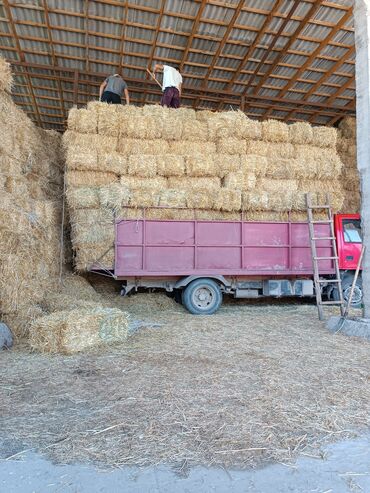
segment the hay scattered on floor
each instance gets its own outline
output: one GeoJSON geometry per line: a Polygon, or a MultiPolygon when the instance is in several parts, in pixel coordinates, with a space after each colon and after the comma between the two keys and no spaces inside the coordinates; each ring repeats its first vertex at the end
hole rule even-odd
{"type": "MultiPolygon", "coordinates": [[[[159,323],[160,327],[140,331],[122,346],[112,346],[66,357],[32,353],[21,350],[6,352],[0,359],[3,442],[22,443],[22,450],[30,448],[58,463],[91,463],[106,467],[141,466],[167,464],[179,470],[197,465],[242,469],[278,462],[290,464],[301,454],[320,458],[320,447],[326,443],[351,437],[366,430],[370,423],[370,384],[368,378],[368,343],[329,333],[318,319],[316,307],[312,304],[226,300],[220,312],[213,317],[193,317],[164,295],[153,293],[121,298],[110,293],[106,298],[148,323],[159,323]]],[[[14,453],[4,451],[2,459],[14,453]]]]}

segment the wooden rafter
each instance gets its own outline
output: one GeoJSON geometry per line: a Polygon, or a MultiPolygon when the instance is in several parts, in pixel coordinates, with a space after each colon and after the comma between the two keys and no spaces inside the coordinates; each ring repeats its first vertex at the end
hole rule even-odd
{"type": "MultiPolygon", "coordinates": [[[[211,73],[214,69],[217,61],[222,51],[224,46],[226,43],[238,17],[245,2],[245,0],[240,0],[237,6],[235,9],[232,17],[223,36],[208,68],[205,76],[202,83],[202,87],[204,88],[208,81],[209,77],[211,73]]],[[[193,107],[197,107],[199,103],[199,98],[194,103],[193,107]]]]}
{"type": "Polygon", "coordinates": [[[180,72],[184,69],[183,68],[184,64],[187,59],[190,49],[201,19],[204,9],[207,3],[207,0],[202,0],[198,9],[198,11],[193,23],[192,30],[187,40],[187,42],[180,64],[180,68],[179,66],[180,72]]]}
{"type": "Polygon", "coordinates": [[[353,14],[353,9],[351,8],[345,13],[338,23],[336,27],[331,30],[330,32],[312,53],[303,65],[289,81],[286,86],[279,91],[279,95],[284,96],[299,78],[310,66],[311,64],[320,53],[324,47],[331,42],[333,38],[337,33],[350,18],[353,14]]]}
{"type": "MultiPolygon", "coordinates": [[[[317,0],[312,3],[310,10],[308,11],[306,15],[299,23],[293,34],[290,37],[288,42],[285,46],[280,53],[280,58],[286,55],[289,49],[297,39],[299,34],[303,29],[309,20],[316,12],[321,6],[322,0],[317,0]]],[[[279,58],[277,58],[268,71],[263,75],[258,83],[254,88],[253,94],[257,94],[262,87],[265,82],[270,76],[273,72],[278,64],[279,58]]],[[[244,91],[247,92],[248,88],[244,91]]],[[[256,76],[258,73],[256,70],[256,76]]]]}
{"type": "MultiPolygon", "coordinates": [[[[53,61],[53,65],[58,66],[58,61],[55,53],[50,22],[48,8],[46,0],[42,0],[42,4],[44,9],[44,14],[47,27],[47,31],[49,44],[51,52],[52,59],[53,61]]],[[[60,100],[60,104],[65,120],[66,118],[66,111],[64,103],[63,94],[60,79],[56,77],[58,88],[60,100]]]]}
{"type": "Polygon", "coordinates": [[[267,15],[261,28],[257,34],[253,42],[248,49],[235,72],[229,82],[227,88],[231,88],[235,80],[237,79],[245,65],[251,57],[255,49],[265,34],[270,23],[273,18],[281,6],[281,5],[285,3],[285,0],[276,0],[272,8],[270,13],[267,15]]]}
{"type": "MultiPolygon", "coordinates": [[[[25,61],[25,57],[22,51],[16,29],[10,6],[8,0],[3,0],[4,8],[7,16],[10,23],[12,32],[16,45],[19,58],[23,63],[25,61]]],[[[29,93],[31,96],[36,113],[38,122],[41,127],[43,126],[41,120],[39,112],[37,103],[33,89],[30,76],[27,71],[26,75],[28,86],[29,93]]]]}
{"type": "Polygon", "coordinates": [[[126,33],[127,28],[128,8],[128,3],[126,0],[125,5],[124,14],[124,18],[122,24],[119,54],[119,58],[118,73],[122,75],[123,66],[123,62],[125,43],[127,38],[126,33]]]}
{"type": "MultiPolygon", "coordinates": [[[[310,90],[305,93],[302,99],[303,101],[307,101],[311,96],[315,94],[318,88],[323,85],[328,78],[335,73],[340,66],[345,63],[346,59],[353,55],[355,52],[355,46],[352,46],[332,67],[332,68],[327,71],[310,89],[310,90]]],[[[290,119],[294,111],[292,111],[286,116],[286,120],[290,119]]]]}
{"type": "MultiPolygon", "coordinates": [[[[155,50],[157,46],[158,35],[159,35],[162,20],[165,7],[166,3],[166,0],[162,0],[161,3],[160,11],[159,11],[157,24],[154,38],[149,56],[148,63],[148,69],[152,71],[152,67],[155,50]]],[[[143,93],[142,103],[145,104],[146,100],[147,92],[146,88],[143,93]]],[[[149,75],[147,72],[145,76],[148,80],[149,75]]]]}

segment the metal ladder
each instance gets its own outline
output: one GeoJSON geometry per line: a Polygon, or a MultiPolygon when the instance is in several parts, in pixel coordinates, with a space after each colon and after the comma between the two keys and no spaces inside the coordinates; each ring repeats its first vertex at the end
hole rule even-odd
{"type": "Polygon", "coordinates": [[[314,275],[314,281],[317,307],[320,320],[324,320],[323,306],[332,305],[336,305],[340,307],[341,315],[344,316],[345,304],[343,297],[341,280],[338,259],[333,217],[329,201],[329,196],[326,194],[326,204],[322,205],[312,205],[311,195],[308,193],[306,196],[306,201],[308,221],[310,242],[312,258],[312,262],[314,275]],[[331,279],[320,279],[319,264],[320,260],[332,260],[335,268],[335,278],[331,279]],[[336,284],[339,292],[339,301],[323,301],[321,286],[324,284],[336,284]],[[321,240],[330,240],[332,248],[332,256],[319,257],[317,251],[316,242],[321,240]],[[330,237],[315,237],[315,224],[328,224],[330,227],[330,237]],[[314,220],[314,210],[325,210],[327,213],[327,219],[323,220],[314,220]]]}

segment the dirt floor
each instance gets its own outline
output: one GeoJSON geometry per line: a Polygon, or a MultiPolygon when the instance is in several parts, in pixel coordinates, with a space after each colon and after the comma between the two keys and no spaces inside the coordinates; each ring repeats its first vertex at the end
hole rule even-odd
{"type": "Polygon", "coordinates": [[[209,317],[194,317],[163,294],[139,294],[123,300],[104,283],[96,286],[109,302],[129,310],[136,329],[124,345],[95,350],[75,356],[50,356],[30,353],[24,345],[0,354],[0,458],[6,458],[29,449],[59,463],[90,462],[105,466],[169,464],[179,473],[186,473],[190,466],[197,465],[249,468],[270,462],[288,463],[299,453],[312,457],[318,456],[321,445],[329,441],[342,440],[368,428],[370,419],[370,342],[329,333],[317,319],[316,307],[309,303],[276,301],[272,303],[228,300],[216,315],[209,317]]]}

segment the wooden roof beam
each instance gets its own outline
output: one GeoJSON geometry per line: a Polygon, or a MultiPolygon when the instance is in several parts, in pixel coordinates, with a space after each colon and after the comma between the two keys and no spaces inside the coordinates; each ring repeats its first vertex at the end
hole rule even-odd
{"type": "Polygon", "coordinates": [[[284,88],[280,90],[280,95],[284,96],[293,85],[299,78],[302,73],[306,70],[310,70],[309,67],[314,60],[319,54],[321,50],[325,47],[341,28],[350,18],[353,14],[352,8],[346,12],[340,20],[337,25],[312,53],[307,60],[297,72],[290,80],[284,88]]]}
{"type": "MultiPolygon", "coordinates": [[[[306,25],[309,20],[318,10],[321,6],[322,0],[315,0],[312,5],[306,16],[302,19],[287,43],[280,53],[276,60],[269,69],[264,75],[259,82],[252,93],[257,94],[262,87],[264,83],[275,69],[278,64],[278,59],[283,57],[287,53],[289,49],[297,39],[299,34],[306,25]]],[[[245,91],[247,95],[248,86],[245,91]]],[[[294,5],[296,8],[297,6],[295,3],[294,5]]]]}

